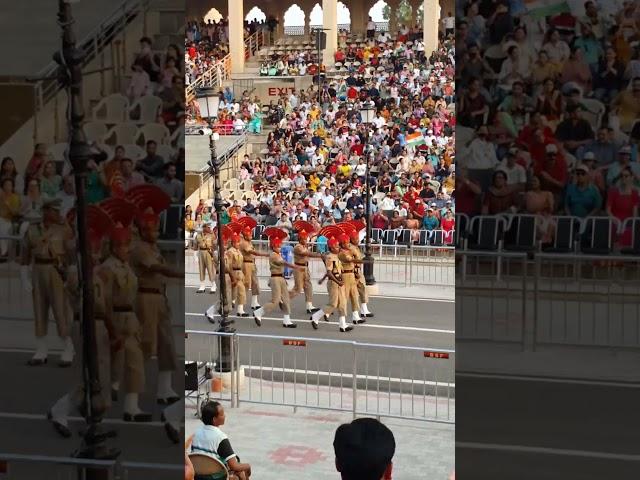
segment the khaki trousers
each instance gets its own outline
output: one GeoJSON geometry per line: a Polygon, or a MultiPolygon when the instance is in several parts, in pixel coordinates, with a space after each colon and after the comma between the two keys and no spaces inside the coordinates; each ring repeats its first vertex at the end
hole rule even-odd
{"type": "Polygon", "coordinates": [[[141,344],[144,355],[147,359],[157,355],[158,361],[158,367],[159,371],[166,371],[175,370],[177,366],[177,362],[174,341],[171,327],[170,310],[167,297],[161,293],[149,293],[139,292],[137,302],[136,312],[142,328],[141,344]]]}
{"type": "Polygon", "coordinates": [[[305,270],[294,270],[293,274],[294,278],[294,286],[290,293],[290,298],[293,298],[304,291],[305,297],[305,301],[311,303],[313,299],[313,289],[310,274],[308,268],[303,269],[305,270]]]}
{"type": "Polygon", "coordinates": [[[281,302],[283,306],[282,310],[285,315],[290,315],[290,299],[286,280],[282,277],[270,277],[271,301],[265,305],[263,307],[265,314],[279,307],[281,302]]]}
{"type": "Polygon", "coordinates": [[[343,273],[343,276],[345,295],[347,303],[350,303],[352,311],[359,311],[360,304],[359,301],[359,294],[358,290],[357,283],[354,273],[343,273]]]}
{"type": "Polygon", "coordinates": [[[43,337],[47,335],[48,329],[48,319],[49,311],[51,308],[57,327],[58,337],[67,338],[70,334],[69,328],[70,318],[72,313],[68,303],[63,281],[60,275],[53,265],[47,264],[34,264],[32,274],[32,279],[33,289],[32,293],[34,305],[35,329],[35,333],[36,337],[43,337]]]}
{"type": "Polygon", "coordinates": [[[336,283],[329,279],[327,285],[327,289],[329,296],[329,303],[323,307],[324,314],[328,316],[337,310],[340,316],[346,316],[346,304],[345,291],[344,287],[341,287],[336,283]]]}
{"type": "Polygon", "coordinates": [[[256,267],[255,263],[243,262],[243,270],[245,290],[251,289],[251,295],[259,295],[260,291],[256,267]]]}
{"type": "Polygon", "coordinates": [[[236,307],[239,305],[244,305],[246,302],[246,294],[245,279],[242,271],[233,271],[234,278],[237,283],[232,292],[232,296],[236,303],[236,307]]]}
{"type": "Polygon", "coordinates": [[[200,281],[202,284],[205,280],[205,274],[208,274],[208,278],[210,282],[214,282],[214,276],[216,272],[215,266],[213,261],[213,257],[208,250],[198,250],[198,258],[200,281]]]}
{"type": "Polygon", "coordinates": [[[112,382],[121,382],[124,378],[124,393],[140,393],[144,392],[145,386],[145,380],[144,357],[141,342],[141,332],[140,325],[134,312],[114,312],[112,319],[115,331],[122,341],[122,347],[117,351],[112,353],[111,364],[111,374],[112,382]]]}

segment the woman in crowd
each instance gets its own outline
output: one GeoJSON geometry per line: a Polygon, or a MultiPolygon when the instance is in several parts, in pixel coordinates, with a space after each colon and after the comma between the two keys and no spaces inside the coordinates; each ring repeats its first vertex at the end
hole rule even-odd
{"type": "MultiPolygon", "coordinates": [[[[606,208],[607,212],[610,216],[619,220],[622,224],[627,218],[638,217],[640,206],[640,194],[637,187],[634,184],[634,177],[631,168],[628,166],[622,169],[618,186],[614,186],[609,189],[606,208]]],[[[621,246],[627,246],[631,245],[632,233],[632,228],[628,227],[623,232],[619,242],[621,246]]]]}
{"type": "Polygon", "coordinates": [[[4,157],[0,166],[0,180],[6,178],[11,178],[14,183],[14,191],[21,195],[24,191],[24,180],[23,176],[19,173],[17,169],[14,161],[12,157],[4,157]]]}
{"type": "MultiPolygon", "coordinates": [[[[0,237],[5,237],[10,236],[13,232],[13,228],[14,222],[18,220],[20,212],[20,196],[15,192],[14,181],[11,177],[7,176],[0,179],[0,237]]],[[[5,239],[0,239],[0,261],[7,256],[9,245],[9,241],[5,239]]]]}

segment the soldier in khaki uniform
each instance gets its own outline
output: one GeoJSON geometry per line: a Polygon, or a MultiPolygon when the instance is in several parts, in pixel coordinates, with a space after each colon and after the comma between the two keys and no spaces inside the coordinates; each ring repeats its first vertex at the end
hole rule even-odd
{"type": "Polygon", "coordinates": [[[202,232],[197,233],[195,239],[195,247],[197,250],[197,255],[199,268],[200,282],[200,286],[196,293],[204,293],[206,289],[205,282],[205,275],[207,275],[210,283],[210,293],[215,293],[217,289],[215,278],[216,272],[214,257],[215,245],[215,237],[211,230],[210,225],[205,224],[202,232]]]}
{"type": "Polygon", "coordinates": [[[346,301],[342,265],[339,257],[340,247],[338,239],[331,237],[328,242],[330,253],[325,256],[325,265],[327,272],[328,281],[327,288],[329,296],[329,303],[320,310],[314,313],[311,318],[312,325],[314,329],[318,329],[319,320],[323,317],[326,322],[332,313],[337,310],[339,314],[339,330],[344,333],[352,330],[353,326],[346,324],[346,301]]]}
{"type": "Polygon", "coordinates": [[[351,305],[352,313],[352,323],[357,324],[366,322],[360,317],[359,312],[360,308],[359,295],[357,287],[357,281],[355,275],[355,269],[360,261],[355,258],[350,248],[350,237],[346,234],[342,234],[339,239],[341,249],[338,255],[343,267],[342,276],[344,282],[345,294],[347,303],[351,305]]]}
{"type": "Polygon", "coordinates": [[[350,245],[349,247],[356,262],[354,265],[354,271],[357,283],[357,287],[360,305],[360,315],[363,317],[374,317],[373,313],[368,310],[368,295],[366,290],[365,279],[360,267],[365,259],[359,246],[360,239],[359,238],[359,232],[356,230],[350,234],[350,245]]]}
{"type": "Polygon", "coordinates": [[[289,293],[291,300],[304,291],[306,306],[306,312],[311,314],[316,312],[320,309],[313,306],[313,291],[310,272],[308,266],[308,258],[322,258],[321,254],[311,252],[307,244],[309,233],[304,230],[299,230],[298,235],[299,243],[293,248],[294,262],[295,265],[302,268],[293,272],[294,280],[294,287],[289,293]]]}
{"type": "Polygon", "coordinates": [[[63,343],[63,350],[58,364],[63,368],[71,365],[74,355],[74,349],[70,329],[71,318],[72,314],[65,288],[65,277],[67,273],[68,257],[74,251],[73,242],[73,233],[69,226],[61,222],[60,216],[61,200],[49,200],[43,204],[43,217],[41,223],[30,226],[25,234],[22,252],[22,266],[20,272],[23,287],[32,295],[34,307],[36,352],[27,364],[34,366],[46,364],[48,355],[48,348],[46,340],[48,329],[48,316],[51,309],[57,326],[57,333],[63,343]],[[30,282],[28,275],[29,267],[32,267],[32,279],[30,282]]]}
{"type": "Polygon", "coordinates": [[[245,280],[243,272],[243,267],[244,259],[243,255],[239,249],[241,241],[240,236],[235,233],[231,236],[231,245],[225,253],[225,267],[228,274],[229,281],[232,292],[231,297],[236,306],[238,316],[245,317],[250,316],[244,310],[244,305],[246,302],[246,297],[245,280]]]}
{"type": "MultiPolygon", "coordinates": [[[[105,274],[105,270],[100,264],[102,257],[104,236],[110,225],[110,220],[106,213],[95,206],[89,206],[87,212],[88,233],[93,267],[93,320],[95,324],[95,335],[98,365],[98,374],[100,385],[100,391],[98,396],[93,398],[93,415],[102,416],[111,407],[110,384],[110,366],[111,350],[117,348],[119,340],[114,332],[111,315],[112,310],[110,282],[105,274]]],[[[80,384],[71,391],[59,399],[47,413],[47,417],[59,434],[68,439],[72,434],[68,424],[68,418],[72,411],[79,411],[84,402],[84,384],[80,384]]],[[[77,319],[79,319],[82,295],[79,280],[77,264],[69,268],[66,285],[69,301],[77,319]]],[[[75,345],[81,350],[82,340],[81,323],[74,320],[72,330],[75,345]]],[[[77,363],[77,378],[82,378],[82,363],[77,363]]]]}
{"type": "MultiPolygon", "coordinates": [[[[287,263],[281,255],[282,240],[286,235],[285,231],[274,228],[270,232],[279,231],[283,234],[273,233],[270,237],[272,252],[269,257],[269,263],[271,276],[270,280],[271,294],[271,302],[259,308],[254,311],[254,319],[257,325],[261,327],[262,318],[265,314],[273,310],[279,306],[284,313],[283,320],[283,327],[288,328],[296,328],[297,324],[293,323],[290,318],[290,301],[287,283],[284,277],[284,268],[287,267],[296,270],[304,268],[287,263]]],[[[265,235],[270,236],[266,228],[265,235]]]]}
{"type": "Polygon", "coordinates": [[[139,395],[145,391],[145,381],[144,358],[141,342],[141,328],[135,311],[136,301],[138,293],[138,280],[129,262],[129,258],[131,242],[131,233],[128,227],[118,225],[111,231],[111,250],[110,255],[105,261],[102,266],[111,287],[112,321],[115,334],[121,343],[120,348],[113,352],[111,360],[111,388],[113,400],[117,400],[120,389],[120,383],[124,384],[124,400],[123,417],[125,421],[142,422],[149,422],[153,418],[150,413],[142,411],[139,407],[139,395]]]}
{"type": "Polygon", "coordinates": [[[258,299],[260,292],[256,266],[255,261],[255,257],[258,256],[268,257],[269,254],[258,252],[254,247],[252,243],[252,229],[248,227],[244,227],[242,231],[242,238],[240,242],[239,249],[243,256],[243,271],[245,288],[246,290],[251,289],[251,307],[253,311],[261,307],[260,306],[258,299]]]}

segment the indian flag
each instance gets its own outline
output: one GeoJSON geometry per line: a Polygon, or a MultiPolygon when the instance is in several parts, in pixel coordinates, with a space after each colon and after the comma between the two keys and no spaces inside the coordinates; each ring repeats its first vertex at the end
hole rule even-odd
{"type": "Polygon", "coordinates": [[[564,0],[525,0],[525,6],[530,16],[535,19],[541,19],[550,16],[557,15],[563,13],[570,12],[571,10],[569,3],[564,0]]]}
{"type": "Polygon", "coordinates": [[[407,146],[417,147],[417,146],[421,145],[426,144],[426,142],[421,132],[419,131],[415,131],[415,132],[407,135],[406,138],[407,146]]]}

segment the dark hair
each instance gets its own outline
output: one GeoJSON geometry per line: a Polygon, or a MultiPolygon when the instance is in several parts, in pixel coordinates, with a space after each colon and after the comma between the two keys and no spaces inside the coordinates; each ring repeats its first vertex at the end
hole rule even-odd
{"type": "Polygon", "coordinates": [[[149,140],[146,142],[146,146],[153,145],[151,144],[156,145],[157,145],[157,142],[154,140],[149,140]]]}
{"type": "Polygon", "coordinates": [[[218,408],[221,404],[215,401],[209,401],[202,405],[201,410],[201,418],[202,422],[206,425],[213,425],[213,419],[218,416],[218,408]]]}
{"type": "Polygon", "coordinates": [[[395,439],[390,429],[374,418],[359,418],[348,424],[341,425],[336,431],[333,444],[336,460],[336,466],[341,475],[343,480],[379,480],[391,462],[395,451],[395,439]]]}

